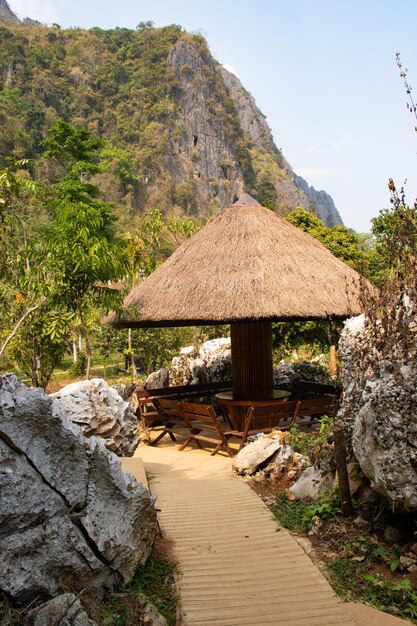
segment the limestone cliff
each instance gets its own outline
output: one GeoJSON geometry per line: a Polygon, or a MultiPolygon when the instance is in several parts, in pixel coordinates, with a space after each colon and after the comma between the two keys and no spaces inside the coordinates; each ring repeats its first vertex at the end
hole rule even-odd
{"type": "Polygon", "coordinates": [[[337,224],[342,225],[343,223],[339,213],[330,195],[323,191],[318,191],[307,183],[302,177],[296,175],[275,144],[272,134],[264,116],[257,106],[255,101],[251,94],[246,91],[237,77],[221,66],[223,80],[232,97],[238,112],[241,126],[252,142],[255,159],[257,150],[265,151],[280,167],[279,176],[272,177],[283,209],[289,206],[303,205],[307,210],[313,208],[318,217],[323,221],[326,226],[331,227],[337,224]]]}
{"type": "Polygon", "coordinates": [[[298,206],[315,211],[329,227],[342,221],[329,196],[315,190],[297,176],[276,146],[264,116],[238,79],[213,58],[203,37],[186,33],[178,24],[156,29],[150,22],[137,29],[89,30],[52,28],[17,20],[5,0],[0,0],[0,15],[4,17],[0,31],[0,80],[3,84],[3,94],[0,130],[0,153],[31,157],[34,171],[47,178],[49,174],[42,165],[42,142],[52,122],[58,118],[76,126],[90,129],[108,143],[106,162],[95,180],[107,200],[116,204],[130,222],[138,214],[152,208],[207,217],[232,204],[243,192],[247,192],[263,205],[283,215],[298,206]]]}
{"type": "Polygon", "coordinates": [[[19,23],[20,21],[10,8],[6,0],[0,0],[0,22],[19,23]]]}
{"type": "Polygon", "coordinates": [[[238,78],[215,61],[206,48],[197,47],[192,41],[181,39],[175,43],[168,57],[168,65],[180,85],[176,95],[177,123],[171,130],[170,139],[171,148],[166,161],[166,168],[177,187],[177,199],[181,202],[189,202],[197,207],[205,206],[209,212],[223,208],[233,203],[243,191],[247,191],[262,203],[284,214],[299,205],[314,211],[328,227],[343,222],[330,196],[311,187],[302,178],[295,175],[291,167],[276,146],[265,117],[257,106],[253,97],[244,88],[238,78]]]}

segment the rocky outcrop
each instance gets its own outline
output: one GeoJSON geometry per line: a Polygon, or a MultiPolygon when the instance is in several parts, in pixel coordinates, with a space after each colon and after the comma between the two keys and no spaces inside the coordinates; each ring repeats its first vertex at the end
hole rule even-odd
{"type": "Polygon", "coordinates": [[[74,593],[64,593],[43,604],[30,612],[27,616],[29,624],[33,626],[97,626],[96,622],[90,620],[81,603],[80,599],[74,593]]]}
{"type": "Polygon", "coordinates": [[[149,555],[156,533],[156,516],[153,499],[149,492],[127,472],[123,470],[117,457],[106,449],[103,441],[98,438],[85,438],[79,427],[66,418],[56,400],[48,396],[40,389],[30,389],[12,376],[0,377],[0,548],[0,590],[21,604],[26,604],[36,597],[42,598],[55,595],[63,581],[74,574],[87,585],[110,586],[131,578],[138,564],[144,563],[149,555]]]}
{"type": "Polygon", "coordinates": [[[169,371],[169,379],[171,385],[181,385],[196,384],[208,382],[219,382],[231,380],[231,357],[230,338],[220,338],[207,341],[198,349],[194,346],[190,346],[181,349],[180,356],[173,358],[169,371]]]}
{"type": "Polygon", "coordinates": [[[222,208],[231,205],[244,189],[254,194],[265,185],[275,187],[276,195],[275,206],[281,213],[302,205],[307,211],[313,205],[317,214],[329,226],[343,223],[331,198],[324,192],[319,192],[295,175],[291,167],[277,148],[265,117],[259,109],[252,95],[245,90],[238,78],[216,62],[208,52],[202,52],[189,40],[180,40],[175,43],[168,57],[168,64],[180,86],[177,99],[178,113],[178,123],[171,137],[172,148],[167,158],[167,170],[182,192],[194,195],[195,207],[199,202],[222,208]]]}
{"type": "Polygon", "coordinates": [[[271,131],[267,123],[265,115],[259,109],[253,97],[243,86],[239,79],[232,73],[222,66],[219,66],[223,81],[231,96],[236,107],[241,125],[243,130],[250,138],[254,144],[271,152],[278,154],[278,151],[273,139],[271,131]]]}
{"type": "Polygon", "coordinates": [[[274,388],[291,390],[298,383],[316,383],[321,384],[334,385],[335,381],[330,376],[326,368],[321,365],[303,361],[305,362],[288,363],[282,362],[277,366],[275,366],[273,372],[274,388]]]}
{"type": "Polygon", "coordinates": [[[120,456],[131,456],[141,440],[137,432],[138,421],[132,411],[131,405],[120,396],[116,390],[108,385],[106,381],[97,378],[89,380],[85,380],[70,384],[64,387],[58,392],[51,394],[58,402],[64,414],[81,428],[86,437],[97,436],[102,437],[107,448],[120,456]]]}
{"type": "Polygon", "coordinates": [[[6,0],[0,0],[0,21],[12,23],[20,23],[20,20],[10,8],[6,0]]]}
{"type": "Polygon", "coordinates": [[[258,173],[258,184],[265,182],[266,168],[269,180],[276,186],[278,205],[287,210],[301,205],[308,211],[312,205],[317,216],[330,228],[337,224],[343,225],[342,219],[330,195],[323,191],[318,191],[307,183],[302,177],[295,175],[291,167],[276,146],[272,134],[265,117],[256,104],[255,100],[249,92],[245,90],[239,79],[225,68],[220,66],[223,81],[229,92],[236,107],[242,129],[253,145],[252,156],[256,173],[257,169],[257,161],[262,159],[264,171],[258,173]]]}
{"type": "MultiPolygon", "coordinates": [[[[387,341],[386,331],[380,322],[372,329],[365,317],[361,316],[347,321],[340,342],[340,350],[343,366],[344,398],[338,417],[343,424],[361,468],[371,483],[372,488],[389,498],[395,507],[417,510],[417,365],[413,352],[401,350],[401,341],[396,342],[388,354],[382,350],[387,341]]],[[[398,320],[405,338],[417,330],[417,316],[410,302],[409,314],[402,315],[398,320]]]]}
{"type": "Polygon", "coordinates": [[[318,191],[300,176],[295,175],[294,180],[296,185],[306,196],[309,205],[303,207],[308,210],[310,205],[313,205],[315,214],[323,221],[324,225],[330,228],[334,227],[336,225],[343,225],[343,222],[339,212],[336,207],[333,200],[329,194],[323,190],[318,191]]]}
{"type": "Polygon", "coordinates": [[[300,454],[296,453],[288,443],[288,434],[280,431],[272,431],[270,434],[257,437],[254,441],[245,446],[236,456],[233,463],[233,469],[239,474],[247,476],[251,476],[256,473],[259,480],[284,473],[291,479],[295,479],[304,468],[310,465],[310,461],[305,457],[300,454]]]}
{"type": "Polygon", "coordinates": [[[178,98],[178,121],[182,128],[180,138],[172,140],[179,145],[179,155],[168,160],[168,169],[178,183],[189,182],[189,186],[194,186],[205,203],[217,198],[219,208],[229,206],[243,191],[244,177],[233,146],[231,142],[224,102],[226,95],[224,87],[219,83],[220,93],[212,88],[217,70],[217,65],[211,56],[203,58],[199,51],[189,41],[179,40],[173,47],[168,58],[168,65],[174,73],[181,86],[178,98]]]}

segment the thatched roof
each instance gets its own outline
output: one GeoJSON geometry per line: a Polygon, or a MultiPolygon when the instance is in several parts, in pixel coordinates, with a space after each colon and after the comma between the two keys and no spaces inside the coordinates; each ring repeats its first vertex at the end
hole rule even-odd
{"type": "Polygon", "coordinates": [[[321,319],[331,316],[344,317],[360,313],[359,294],[359,274],[334,256],[319,242],[267,208],[257,205],[241,204],[226,209],[209,222],[203,229],[180,246],[165,262],[126,297],[123,307],[134,307],[119,319],[111,312],[104,321],[116,326],[167,326],[222,323],[249,320],[321,319]]]}

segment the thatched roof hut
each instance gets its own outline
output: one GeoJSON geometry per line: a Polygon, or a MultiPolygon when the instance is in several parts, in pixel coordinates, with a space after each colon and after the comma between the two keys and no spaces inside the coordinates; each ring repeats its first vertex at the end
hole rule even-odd
{"type": "Polygon", "coordinates": [[[259,370],[250,394],[259,388],[261,379],[267,381],[265,389],[272,390],[272,345],[271,322],[279,320],[339,318],[357,314],[361,311],[359,298],[360,278],[355,271],[332,255],[322,244],[284,219],[246,195],[241,200],[215,217],[199,232],[180,246],[157,270],[129,293],[124,302],[125,313],[119,318],[112,312],[104,321],[118,327],[139,327],[193,325],[224,323],[232,323],[232,360],[241,367],[243,361],[251,360],[251,373],[247,373],[244,386],[248,387],[254,369],[259,370]],[[260,362],[268,360],[267,368],[260,366],[260,362]]]}
{"type": "Polygon", "coordinates": [[[322,319],[329,316],[344,317],[359,313],[359,274],[334,256],[319,242],[267,208],[256,206],[234,205],[215,217],[199,232],[180,246],[160,267],[129,293],[124,302],[125,308],[134,307],[134,314],[126,312],[120,319],[112,312],[105,321],[118,327],[209,324],[248,320],[322,319]]]}

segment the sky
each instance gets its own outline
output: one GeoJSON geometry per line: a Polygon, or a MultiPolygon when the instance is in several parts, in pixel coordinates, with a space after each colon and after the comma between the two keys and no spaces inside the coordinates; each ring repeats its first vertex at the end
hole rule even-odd
{"type": "Polygon", "coordinates": [[[177,23],[189,31],[204,34],[215,58],[238,76],[245,88],[252,94],[270,126],[276,143],[295,171],[317,189],[323,189],[331,195],[346,225],[360,232],[370,232],[372,218],[389,205],[388,179],[392,177],[399,188],[407,179],[406,194],[409,204],[417,198],[417,121],[406,108],[407,96],[394,56],[400,51],[403,66],[408,69],[407,80],[416,89],[412,94],[417,101],[417,0],[135,0],[9,0],[10,5],[20,18],[28,16],[46,23],[58,23],[63,27],[135,27],[141,21],[152,20],[157,27],[177,23]]]}

